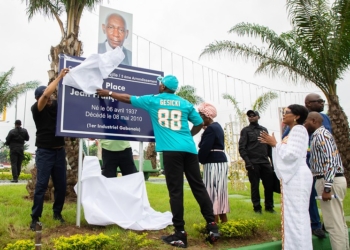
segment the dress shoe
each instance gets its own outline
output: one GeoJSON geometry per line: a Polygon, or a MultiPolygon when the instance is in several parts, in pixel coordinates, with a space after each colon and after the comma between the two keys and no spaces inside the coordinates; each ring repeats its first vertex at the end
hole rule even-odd
{"type": "Polygon", "coordinates": [[[14,183],[18,183],[18,180],[11,180],[10,182],[14,183]]]}
{"type": "Polygon", "coordinates": [[[326,235],[324,231],[320,228],[316,229],[314,229],[312,230],[312,234],[321,239],[327,238],[326,237],[326,235]]]}
{"type": "Polygon", "coordinates": [[[58,221],[62,223],[60,224],[64,224],[65,222],[65,221],[62,216],[61,214],[57,213],[56,212],[53,216],[53,219],[58,221]]]}
{"type": "Polygon", "coordinates": [[[265,211],[273,214],[276,214],[276,211],[272,208],[268,209],[265,209],[265,211]]]}
{"type": "Polygon", "coordinates": [[[30,230],[35,231],[36,229],[36,225],[38,221],[39,223],[39,218],[37,217],[33,217],[32,215],[32,220],[30,224],[30,230]]]}
{"type": "Polygon", "coordinates": [[[262,210],[255,210],[253,211],[257,214],[262,214],[262,210]]]}

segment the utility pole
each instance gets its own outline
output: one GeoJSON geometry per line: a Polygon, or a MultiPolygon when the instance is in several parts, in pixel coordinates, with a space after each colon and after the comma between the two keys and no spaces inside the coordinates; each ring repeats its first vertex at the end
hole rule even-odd
{"type": "Polygon", "coordinates": [[[25,93],[25,97],[24,110],[23,125],[23,127],[25,127],[25,123],[26,113],[26,109],[27,95],[27,90],[25,93]]]}

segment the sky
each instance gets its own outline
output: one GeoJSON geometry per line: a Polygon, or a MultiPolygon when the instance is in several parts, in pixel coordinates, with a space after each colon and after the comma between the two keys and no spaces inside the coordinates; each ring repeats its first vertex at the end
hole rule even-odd
{"type": "MultiPolygon", "coordinates": [[[[216,40],[232,40],[250,43],[247,39],[228,34],[228,30],[234,25],[241,22],[257,23],[269,27],[278,33],[289,30],[290,28],[284,1],[270,0],[219,0],[215,1],[203,0],[179,0],[175,1],[153,0],[114,0],[109,2],[103,1],[103,6],[133,14],[133,46],[137,40],[135,36],[142,37],[173,52],[230,76],[262,86],[283,90],[312,92],[319,91],[311,86],[293,85],[287,83],[286,79],[272,79],[265,76],[258,76],[254,74],[256,66],[251,63],[226,57],[214,58],[199,58],[201,51],[210,43],[216,40]]],[[[29,22],[26,13],[25,2],[0,0],[0,22],[1,26],[0,53],[1,58],[0,67],[0,72],[8,71],[12,67],[16,67],[12,80],[13,84],[37,79],[42,85],[46,85],[48,80],[47,72],[50,68],[50,62],[48,58],[50,47],[57,45],[60,41],[60,31],[56,21],[38,14],[29,22]]],[[[27,96],[22,95],[18,102],[17,109],[13,106],[8,109],[9,111],[5,122],[0,122],[0,140],[4,140],[8,132],[13,126],[15,118],[22,119],[22,123],[30,132],[31,138],[29,142],[31,151],[34,151],[35,128],[30,111],[30,106],[35,102],[33,92],[28,92],[27,96]]],[[[99,5],[92,12],[84,11],[80,25],[80,39],[83,43],[83,58],[97,52],[99,11],[99,5]]],[[[350,101],[345,94],[349,93],[349,88],[346,84],[350,79],[349,72],[338,85],[338,92],[341,104],[349,117],[350,113],[350,101]]],[[[229,114],[233,115],[232,108],[227,103],[219,102],[219,97],[212,102],[216,104],[219,112],[218,119],[222,125],[229,121],[229,114]]],[[[276,113],[271,111],[259,122],[272,131],[278,131],[278,122],[271,123],[271,118],[276,113]]],[[[159,70],[158,66],[151,66],[152,69],[159,70]]],[[[240,95],[249,95],[246,90],[240,95]]],[[[303,104],[300,97],[297,101],[303,104]]]]}

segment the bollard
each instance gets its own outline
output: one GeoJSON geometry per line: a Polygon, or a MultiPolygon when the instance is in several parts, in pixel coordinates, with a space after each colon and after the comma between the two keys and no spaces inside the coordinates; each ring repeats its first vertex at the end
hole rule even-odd
{"type": "Polygon", "coordinates": [[[35,250],[41,250],[41,247],[42,243],[41,245],[42,229],[42,224],[41,222],[37,222],[35,228],[36,233],[35,236],[35,250]]]}

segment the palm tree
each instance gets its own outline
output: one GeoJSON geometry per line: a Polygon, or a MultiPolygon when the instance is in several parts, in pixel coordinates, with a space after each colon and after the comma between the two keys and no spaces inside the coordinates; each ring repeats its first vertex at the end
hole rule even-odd
{"type": "Polygon", "coordinates": [[[59,54],[65,54],[73,56],[81,56],[83,52],[82,49],[82,42],[78,40],[81,16],[85,8],[86,9],[91,10],[99,3],[103,0],[72,0],[68,1],[60,0],[26,0],[28,20],[30,20],[37,14],[41,14],[49,18],[52,18],[56,20],[59,26],[61,33],[61,40],[58,45],[50,48],[51,64],[51,69],[49,72],[49,83],[57,77],[58,72],[59,54]],[[65,25],[60,17],[65,13],[66,15],[65,25]]]}
{"type": "Polygon", "coordinates": [[[268,27],[256,24],[246,23],[240,23],[231,28],[229,32],[237,35],[258,38],[264,43],[265,47],[260,48],[251,43],[243,44],[232,41],[217,41],[210,44],[202,51],[201,56],[207,55],[211,56],[225,54],[251,60],[258,63],[256,74],[267,74],[272,77],[286,77],[292,82],[296,83],[300,81],[313,84],[320,88],[326,97],[329,105],[329,115],[332,122],[333,133],[341,155],[344,167],[348,170],[346,174],[349,185],[350,183],[350,156],[347,152],[350,148],[349,125],[347,117],[339,102],[339,98],[337,94],[337,83],[349,68],[350,62],[350,0],[337,0],[330,6],[327,0],[287,0],[287,9],[292,26],[292,30],[279,35],[268,27]]]}
{"type": "MultiPolygon", "coordinates": [[[[265,93],[264,93],[257,98],[252,105],[252,110],[258,111],[260,113],[264,112],[270,104],[272,100],[273,100],[279,97],[278,96],[275,92],[269,91],[265,93]]],[[[226,93],[222,95],[223,99],[228,100],[233,104],[235,113],[238,118],[240,125],[240,129],[248,125],[247,120],[246,112],[245,109],[240,109],[239,104],[239,102],[231,95],[226,93]]]]}
{"type": "MultiPolygon", "coordinates": [[[[223,99],[228,100],[233,104],[235,114],[239,122],[239,128],[234,130],[232,121],[231,123],[226,124],[224,132],[225,134],[225,149],[231,160],[231,164],[229,174],[229,178],[231,182],[232,187],[236,190],[245,190],[245,184],[241,181],[246,177],[245,166],[245,162],[240,158],[238,148],[238,137],[237,130],[241,131],[243,127],[248,125],[246,110],[239,107],[239,102],[233,96],[226,93],[222,95],[223,99]]],[[[252,110],[258,111],[259,113],[263,113],[274,99],[278,98],[277,94],[271,91],[269,91],[259,96],[254,102],[252,106],[252,110]]]]}
{"type": "MultiPolygon", "coordinates": [[[[197,89],[192,86],[188,85],[184,85],[179,88],[175,94],[195,105],[197,105],[203,102],[204,102],[203,98],[197,95],[196,94],[196,90],[197,89]]],[[[154,169],[156,168],[156,158],[157,154],[155,150],[155,143],[151,141],[148,145],[146,152],[146,157],[144,158],[151,160],[153,170],[154,169]]]]}
{"type": "Polygon", "coordinates": [[[249,124],[247,124],[247,119],[245,113],[245,109],[241,109],[239,106],[239,102],[231,95],[226,93],[222,95],[223,99],[228,100],[229,100],[234,107],[235,116],[236,116],[239,122],[240,129],[241,129],[249,124]]]}
{"type": "MultiPolygon", "coordinates": [[[[49,83],[53,81],[58,75],[59,54],[64,54],[74,56],[82,56],[82,42],[78,39],[79,35],[80,22],[84,9],[92,10],[98,3],[102,2],[102,0],[71,0],[67,1],[61,0],[26,0],[27,9],[27,13],[29,20],[36,14],[41,14],[47,17],[55,19],[59,26],[61,33],[61,41],[57,46],[51,47],[50,51],[51,61],[51,69],[48,71],[49,75],[49,83]],[[65,13],[67,19],[64,24],[60,17],[65,13]]],[[[67,194],[68,198],[75,198],[74,186],[77,182],[78,168],[78,158],[79,140],[76,138],[65,138],[66,143],[65,147],[68,163],[71,169],[71,170],[67,172],[67,194]]],[[[31,198],[34,190],[36,180],[32,179],[32,184],[28,183],[27,188],[31,198]]]]}
{"type": "Polygon", "coordinates": [[[16,99],[18,96],[24,93],[29,90],[35,89],[40,83],[41,82],[35,81],[31,81],[19,84],[12,84],[10,80],[13,74],[14,70],[13,66],[9,71],[0,74],[0,113],[3,112],[6,107],[11,105],[16,99]]]}
{"type": "Polygon", "coordinates": [[[197,95],[196,94],[196,88],[192,87],[194,86],[187,85],[183,85],[185,86],[182,86],[177,90],[176,95],[180,96],[181,97],[186,100],[195,105],[197,105],[203,102],[204,102],[203,98],[197,95]]]}

